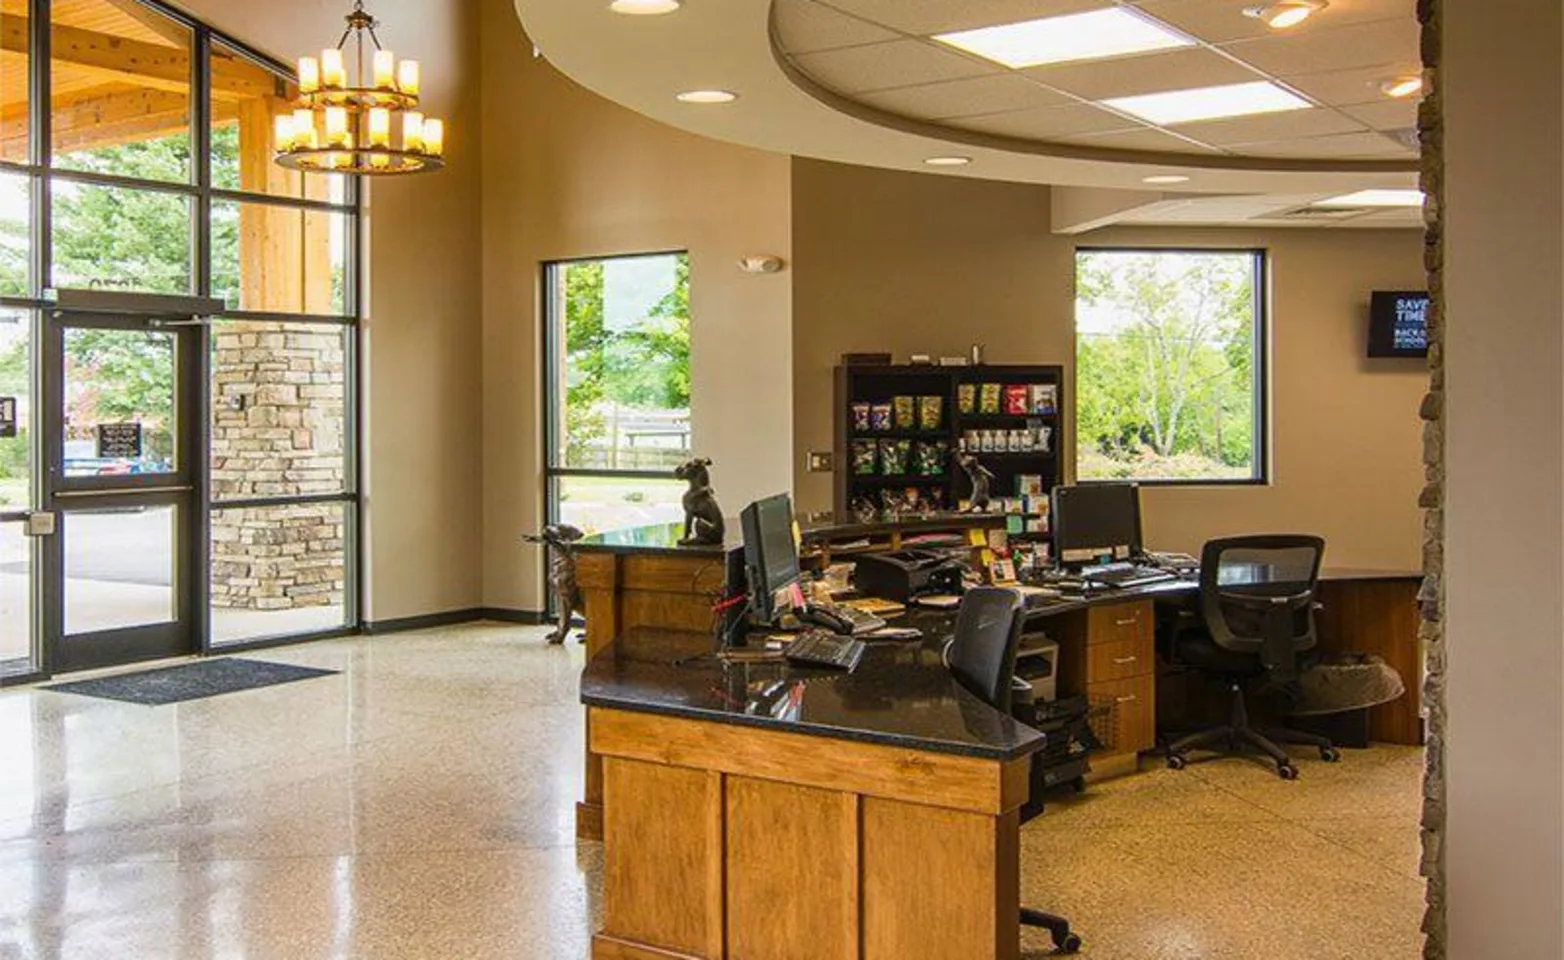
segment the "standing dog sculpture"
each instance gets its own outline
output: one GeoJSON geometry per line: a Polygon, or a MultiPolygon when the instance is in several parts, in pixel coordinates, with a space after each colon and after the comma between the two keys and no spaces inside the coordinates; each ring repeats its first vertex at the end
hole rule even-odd
{"type": "MultiPolygon", "coordinates": [[[[541,534],[524,536],[526,542],[544,544],[550,553],[550,580],[558,610],[558,622],[555,629],[548,637],[549,644],[562,644],[569,636],[574,615],[583,606],[576,580],[576,560],[573,544],[585,534],[577,528],[567,524],[554,524],[544,528],[541,534]]],[[[585,642],[585,634],[581,634],[578,642],[585,642]]]]}
{"type": "Polygon", "coordinates": [[[711,485],[709,467],[712,462],[709,458],[694,458],[680,465],[674,472],[674,477],[686,481],[689,486],[682,499],[685,518],[680,545],[722,545],[725,534],[725,521],[711,485]]]}
{"type": "Polygon", "coordinates": [[[966,473],[972,486],[972,492],[968,508],[969,512],[986,512],[991,501],[990,490],[990,482],[995,475],[976,459],[971,453],[962,452],[957,454],[957,462],[966,473]]]}

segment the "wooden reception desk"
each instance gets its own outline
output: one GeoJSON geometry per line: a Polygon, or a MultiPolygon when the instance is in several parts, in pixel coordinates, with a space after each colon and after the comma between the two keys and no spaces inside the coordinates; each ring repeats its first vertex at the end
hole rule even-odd
{"type": "MultiPolygon", "coordinates": [[[[618,638],[631,645],[643,627],[699,634],[710,650],[713,602],[718,598],[724,579],[722,547],[678,547],[678,525],[657,525],[607,533],[589,538],[578,544],[578,580],[585,602],[588,656],[595,659],[618,638]]],[[[1039,628],[1061,642],[1061,693],[1117,693],[1131,705],[1119,713],[1115,733],[1123,741],[1093,763],[1100,772],[1134,770],[1137,753],[1151,748],[1157,696],[1151,662],[1150,604],[1177,602],[1197,592],[1194,583],[1183,582],[1134,591],[1118,591],[1083,602],[1057,604],[1028,612],[1039,628]],[[1125,617],[1109,615],[1114,607],[1133,613],[1142,628],[1132,640],[1144,646],[1145,673],[1137,676],[1096,676],[1092,653],[1131,640],[1110,634],[1125,617]]],[[[1422,674],[1416,597],[1421,576],[1414,571],[1326,569],[1322,575],[1318,621],[1322,652],[1351,651],[1380,655],[1401,675],[1407,691],[1401,699],[1370,709],[1370,738],[1388,743],[1421,744],[1424,738],[1420,696],[1422,674]]],[[[1002,517],[955,516],[906,523],[818,527],[805,531],[805,552],[828,551],[833,544],[867,539],[880,548],[895,549],[917,535],[1000,524],[1002,517]]],[[[589,710],[584,798],[577,807],[577,836],[586,839],[603,838],[604,770],[592,729],[597,721],[589,710]]]]}
{"type": "Polygon", "coordinates": [[[719,960],[726,957],[809,957],[824,960],[1013,960],[1019,951],[1019,806],[1027,799],[1029,756],[1043,745],[1043,737],[960,688],[941,663],[937,642],[874,646],[852,674],[794,668],[782,663],[727,664],[711,656],[708,634],[638,628],[596,653],[583,674],[582,699],[589,709],[591,749],[602,757],[605,798],[603,928],[593,939],[593,960],[719,960]]]}

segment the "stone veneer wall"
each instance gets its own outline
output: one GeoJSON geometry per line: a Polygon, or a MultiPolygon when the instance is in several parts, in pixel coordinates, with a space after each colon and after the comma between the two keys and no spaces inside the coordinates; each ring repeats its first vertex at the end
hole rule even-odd
{"type": "Polygon", "coordinates": [[[1425,511],[1423,559],[1425,579],[1420,595],[1422,619],[1419,635],[1427,654],[1424,701],[1427,717],[1421,872],[1427,878],[1424,958],[1442,960],[1447,957],[1447,930],[1444,837],[1446,818],[1445,742],[1445,682],[1446,660],[1442,621],[1444,590],[1442,581],[1444,533],[1444,402],[1443,179],[1444,162],[1440,62],[1443,0],[1417,0],[1425,84],[1419,115],[1421,155],[1421,187],[1424,193],[1425,255],[1430,301],[1428,318],[1430,389],[1423,402],[1425,486],[1419,500],[1425,511]]]}
{"type": "MultiPolygon", "coordinates": [[[[258,322],[226,323],[213,329],[213,367],[212,494],[214,501],[342,492],[345,483],[346,371],[343,335],[337,328],[258,322]]],[[[343,604],[345,583],[344,512],[341,503],[326,503],[258,508],[214,509],[212,516],[212,604],[220,607],[267,610],[343,604]]]]}

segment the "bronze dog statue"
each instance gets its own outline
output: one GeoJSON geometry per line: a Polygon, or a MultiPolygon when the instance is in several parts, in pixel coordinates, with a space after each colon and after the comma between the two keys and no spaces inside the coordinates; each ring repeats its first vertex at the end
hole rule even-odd
{"type": "Polygon", "coordinates": [[[694,458],[680,465],[674,472],[675,477],[685,481],[690,485],[681,499],[685,515],[681,545],[722,545],[725,535],[725,521],[711,485],[709,469],[712,462],[709,458],[694,458]]]}
{"type": "MultiPolygon", "coordinates": [[[[581,595],[576,583],[576,562],[573,543],[585,536],[581,530],[568,524],[554,524],[545,527],[541,534],[523,536],[526,542],[543,544],[547,547],[550,557],[549,576],[558,610],[558,621],[555,629],[548,637],[549,644],[562,644],[569,635],[574,614],[579,611],[584,613],[581,595]]],[[[577,640],[585,643],[584,632],[577,640]]]]}

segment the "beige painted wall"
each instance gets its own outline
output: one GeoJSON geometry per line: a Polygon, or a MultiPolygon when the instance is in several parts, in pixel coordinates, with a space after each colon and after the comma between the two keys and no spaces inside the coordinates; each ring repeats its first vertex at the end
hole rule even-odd
{"type": "Polygon", "coordinates": [[[1450,958],[1552,960],[1564,955],[1564,620],[1564,322],[1561,289],[1564,140],[1564,24],[1559,3],[1509,0],[1472,4],[1446,0],[1444,10],[1443,83],[1446,174],[1446,474],[1447,819],[1446,840],[1450,958]]]}
{"type": "Polygon", "coordinates": [[[696,451],[714,459],[713,480],[720,500],[731,514],[747,500],[786,488],[791,454],[791,272],[759,277],[739,273],[735,262],[749,253],[791,257],[789,159],[699,138],[650,121],[585,91],[535,57],[507,0],[481,0],[483,35],[484,142],[483,257],[483,390],[484,604],[499,607],[539,610],[543,603],[541,558],[519,538],[542,524],[539,265],[546,260],[677,249],[691,253],[692,433],[696,451]]]}
{"type": "MultiPolygon", "coordinates": [[[[424,65],[424,101],[430,112],[447,117],[450,166],[440,174],[373,183],[366,209],[368,289],[364,374],[367,389],[365,487],[367,619],[377,621],[476,607],[480,601],[482,559],[473,548],[482,525],[480,426],[480,342],[478,89],[476,71],[460,72],[477,60],[477,9],[461,0],[378,0],[372,10],[383,23],[381,39],[402,56],[416,56],[424,65]]],[[[285,61],[335,41],[349,4],[301,0],[187,0],[183,5],[195,16],[285,61]]]]}
{"type": "Polygon", "coordinates": [[[889,348],[900,361],[910,353],[964,354],[972,341],[984,342],[993,362],[1073,364],[1073,252],[1076,245],[1234,246],[1268,248],[1272,271],[1273,483],[1261,488],[1149,488],[1144,499],[1148,543],[1160,548],[1194,551],[1210,536],[1267,530],[1308,530],[1327,537],[1329,564],[1412,569],[1419,561],[1420,424],[1416,416],[1427,375],[1416,361],[1369,361],[1364,356],[1369,291],[1423,286],[1420,234],[1408,231],[1113,228],[1076,237],[1051,234],[1047,188],[794,160],[794,351],[795,485],[801,510],[830,508],[830,475],[805,473],[805,452],[831,449],[831,372],[841,352],[889,348]]]}

